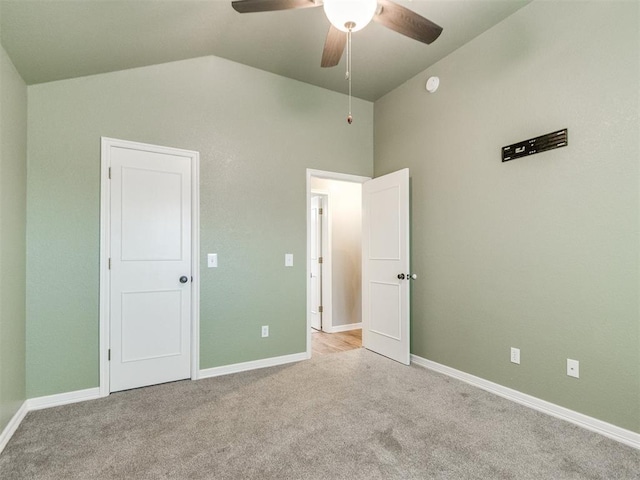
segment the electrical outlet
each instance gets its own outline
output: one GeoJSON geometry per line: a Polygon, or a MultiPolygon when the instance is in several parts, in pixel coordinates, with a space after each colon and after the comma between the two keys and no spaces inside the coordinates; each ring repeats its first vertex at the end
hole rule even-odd
{"type": "Polygon", "coordinates": [[[567,359],[567,375],[572,377],[579,378],[579,360],[567,359]]]}
{"type": "Polygon", "coordinates": [[[511,348],[511,355],[510,359],[512,363],[519,364],[520,364],[520,349],[512,347],[511,348]]]}
{"type": "Polygon", "coordinates": [[[261,336],[264,338],[269,336],[269,326],[267,325],[261,327],[261,336]]]}

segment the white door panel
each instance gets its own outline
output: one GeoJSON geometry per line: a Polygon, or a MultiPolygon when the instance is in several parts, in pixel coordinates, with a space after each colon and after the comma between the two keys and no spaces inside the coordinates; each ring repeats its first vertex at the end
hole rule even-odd
{"type": "Polygon", "coordinates": [[[172,291],[128,292],[122,294],[122,313],[121,317],[122,329],[122,352],[121,357],[123,363],[180,355],[182,351],[180,324],[173,320],[181,315],[182,293],[179,289],[172,291]],[[142,337],[146,341],[139,341],[142,337]]]}
{"type": "Polygon", "coordinates": [[[182,260],[182,244],[181,175],[176,173],[142,169],[122,166],[122,261],[151,260],[182,260]],[[152,186],[152,188],[139,188],[140,184],[152,186]]]}
{"type": "Polygon", "coordinates": [[[372,189],[368,194],[368,198],[370,211],[376,214],[369,216],[369,227],[368,227],[370,246],[370,250],[369,255],[372,260],[400,260],[401,241],[400,234],[399,216],[398,214],[400,206],[400,190],[398,186],[379,190],[372,189]]]}
{"type": "Polygon", "coordinates": [[[409,298],[409,169],[404,169],[363,183],[363,346],[371,350],[408,365],[410,361],[409,298]],[[398,278],[398,274],[404,274],[405,279],[398,278]]]}
{"type": "Polygon", "coordinates": [[[401,341],[401,306],[402,294],[400,286],[396,283],[389,283],[370,281],[370,320],[369,331],[376,334],[385,336],[392,339],[401,341]]]}
{"type": "Polygon", "coordinates": [[[186,378],[190,377],[191,337],[191,157],[113,146],[110,153],[111,167],[111,270],[110,329],[111,333],[110,392],[186,378]],[[185,277],[186,283],[180,283],[180,277],[185,277]]]}

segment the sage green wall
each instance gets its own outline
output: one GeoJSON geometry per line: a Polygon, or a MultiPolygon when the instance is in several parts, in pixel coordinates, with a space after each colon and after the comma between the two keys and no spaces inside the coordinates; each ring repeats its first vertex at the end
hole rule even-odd
{"type": "Polygon", "coordinates": [[[375,176],[409,166],[412,180],[412,268],[420,277],[412,286],[412,353],[631,430],[640,432],[640,375],[638,226],[639,222],[639,14],[637,2],[555,2],[535,1],[375,103],[375,176]],[[566,127],[570,133],[568,147],[501,164],[500,147],[566,127]],[[566,377],[566,358],[579,359],[581,379],[566,377]],[[440,76],[440,88],[434,95],[426,92],[424,85],[430,75],[440,76]],[[521,366],[509,362],[510,346],[521,348],[521,366]]]}
{"type": "Polygon", "coordinates": [[[25,281],[26,171],[27,125],[27,87],[11,62],[4,49],[0,47],[0,433],[3,430],[25,400],[25,281]]]}
{"type": "Polygon", "coordinates": [[[373,165],[373,104],[355,99],[354,125],[346,125],[346,96],[214,57],[203,58],[39,85],[29,87],[27,294],[27,394],[34,397],[98,386],[98,316],[100,135],[200,151],[201,265],[201,369],[305,351],[306,345],[306,168],[312,168],[371,176],[373,165]],[[207,252],[219,253],[219,269],[206,269],[207,252]],[[284,268],[284,253],[294,253],[294,268],[284,268]],[[270,338],[260,338],[260,325],[270,325],[270,338]]]}

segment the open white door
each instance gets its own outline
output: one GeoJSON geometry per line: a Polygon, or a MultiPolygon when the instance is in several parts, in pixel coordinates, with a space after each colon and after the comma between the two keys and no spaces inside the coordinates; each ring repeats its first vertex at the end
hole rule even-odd
{"type": "Polygon", "coordinates": [[[409,252],[409,169],[398,171],[363,183],[363,230],[362,241],[363,245],[362,264],[363,286],[362,292],[363,306],[363,347],[407,365],[410,363],[410,336],[409,321],[410,317],[409,252]]]}

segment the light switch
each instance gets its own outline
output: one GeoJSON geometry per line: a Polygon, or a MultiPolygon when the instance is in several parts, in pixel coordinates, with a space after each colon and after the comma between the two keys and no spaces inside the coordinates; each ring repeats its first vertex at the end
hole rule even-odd
{"type": "Polygon", "coordinates": [[[285,254],[285,266],[288,267],[292,267],[293,265],[293,254],[289,253],[285,254]]]}
{"type": "Polygon", "coordinates": [[[215,253],[211,253],[207,255],[208,267],[209,268],[214,268],[218,267],[218,263],[217,254],[215,253]]]}

